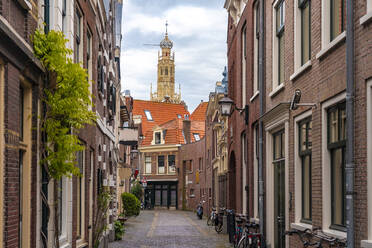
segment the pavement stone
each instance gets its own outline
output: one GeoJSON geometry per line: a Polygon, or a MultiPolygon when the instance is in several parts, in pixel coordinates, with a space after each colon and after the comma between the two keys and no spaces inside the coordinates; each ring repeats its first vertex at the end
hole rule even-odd
{"type": "Polygon", "coordinates": [[[200,221],[196,216],[196,214],[190,211],[166,210],[143,210],[139,216],[131,218],[125,222],[125,233],[122,240],[110,243],[108,248],[121,248],[125,247],[132,248],[156,248],[160,247],[165,248],[227,248],[234,247],[228,243],[228,235],[216,233],[213,226],[206,226],[206,216],[200,221]]]}

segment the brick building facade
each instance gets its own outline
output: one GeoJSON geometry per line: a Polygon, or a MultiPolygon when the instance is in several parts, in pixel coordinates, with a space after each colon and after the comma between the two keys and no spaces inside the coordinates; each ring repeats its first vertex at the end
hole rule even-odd
{"type": "Polygon", "coordinates": [[[368,220],[371,215],[370,190],[367,189],[371,164],[370,156],[371,108],[371,48],[370,37],[371,4],[366,1],[353,2],[354,8],[354,69],[352,76],[355,82],[354,109],[354,130],[348,130],[346,126],[347,110],[345,104],[346,99],[347,65],[346,61],[347,41],[346,27],[348,18],[345,1],[277,1],[271,3],[265,1],[226,1],[225,6],[229,12],[228,35],[229,96],[238,107],[249,106],[249,123],[245,128],[243,118],[236,112],[232,114],[229,128],[232,133],[230,142],[231,146],[245,134],[247,141],[247,151],[235,148],[230,151],[230,168],[235,156],[236,174],[236,201],[231,202],[230,207],[241,213],[244,206],[242,193],[246,176],[248,189],[248,215],[260,224],[265,232],[266,244],[271,247],[303,247],[297,237],[281,238],[285,230],[320,227],[323,232],[329,235],[343,238],[347,237],[345,178],[347,133],[351,131],[354,135],[355,190],[354,199],[354,247],[368,247],[371,243],[371,226],[368,220]],[[263,208],[258,207],[258,184],[257,167],[260,161],[263,166],[263,208]],[[309,103],[305,106],[289,107],[297,88],[303,93],[299,103],[309,103]],[[259,158],[260,144],[256,142],[260,136],[256,126],[261,120],[263,125],[262,148],[263,157],[259,158]],[[245,153],[247,153],[246,174],[243,170],[245,153]],[[258,44],[264,44],[263,54],[259,52],[258,44]],[[264,73],[260,81],[259,71],[261,65],[264,73]],[[259,220],[259,211],[263,214],[264,220],[259,220]],[[260,100],[263,114],[259,116],[260,100]],[[264,30],[259,28],[263,20],[264,30]],[[258,8],[264,2],[264,8],[258,8]]]}

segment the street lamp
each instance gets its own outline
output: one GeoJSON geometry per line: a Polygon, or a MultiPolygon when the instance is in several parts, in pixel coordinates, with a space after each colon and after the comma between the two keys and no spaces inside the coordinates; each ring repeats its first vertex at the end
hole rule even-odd
{"type": "Polygon", "coordinates": [[[244,115],[245,120],[245,124],[248,125],[249,117],[249,106],[247,105],[246,104],[244,108],[238,108],[234,102],[233,101],[233,100],[226,96],[225,96],[218,102],[221,107],[221,115],[223,116],[230,117],[231,115],[235,108],[235,110],[239,111],[240,114],[244,112],[245,116],[244,115]],[[234,108],[233,107],[234,105],[234,108]]]}

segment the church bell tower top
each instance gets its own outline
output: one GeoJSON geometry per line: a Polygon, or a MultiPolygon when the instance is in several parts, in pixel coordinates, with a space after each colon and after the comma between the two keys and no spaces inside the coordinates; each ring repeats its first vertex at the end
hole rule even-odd
{"type": "Polygon", "coordinates": [[[168,22],[166,20],[166,31],[164,39],[160,42],[160,47],[162,48],[166,48],[171,49],[173,47],[173,43],[168,37],[168,29],[167,31],[168,26],[168,22]]]}

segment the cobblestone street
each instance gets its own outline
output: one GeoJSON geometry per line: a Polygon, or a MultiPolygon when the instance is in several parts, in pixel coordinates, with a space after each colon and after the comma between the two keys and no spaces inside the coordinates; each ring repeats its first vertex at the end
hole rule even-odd
{"type": "Polygon", "coordinates": [[[110,248],[129,247],[147,248],[151,247],[174,248],[172,247],[183,248],[213,248],[219,248],[232,247],[228,241],[228,236],[225,234],[217,234],[213,227],[206,226],[206,218],[199,220],[193,212],[160,210],[158,211],[154,211],[142,211],[138,217],[129,219],[125,224],[126,230],[122,241],[113,242],[109,246],[110,248]]]}

